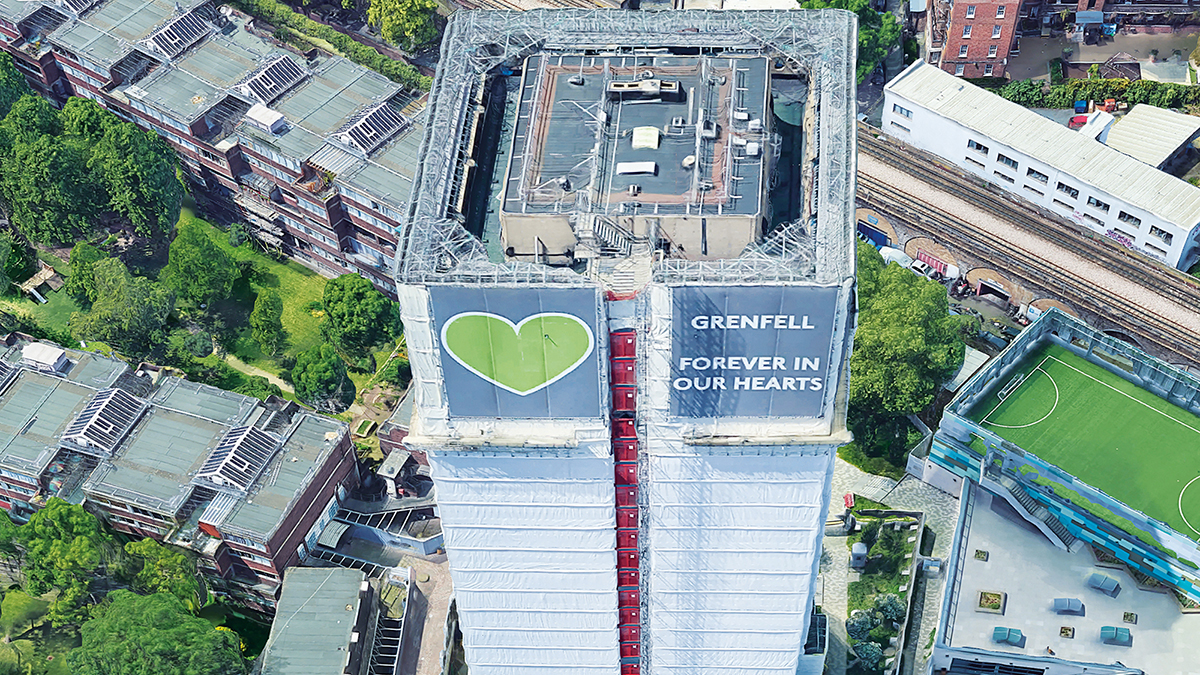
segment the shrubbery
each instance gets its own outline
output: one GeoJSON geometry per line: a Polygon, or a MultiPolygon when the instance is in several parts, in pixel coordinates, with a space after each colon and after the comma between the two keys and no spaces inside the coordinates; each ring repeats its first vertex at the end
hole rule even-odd
{"type": "Polygon", "coordinates": [[[994,90],[998,95],[1026,107],[1057,108],[1071,108],[1079,100],[1103,101],[1110,98],[1126,102],[1132,105],[1143,103],[1158,107],[1173,108],[1200,104],[1200,87],[1146,80],[1131,81],[1126,78],[1111,79],[1071,79],[1047,88],[1040,82],[1029,80],[1014,81],[994,90]]]}

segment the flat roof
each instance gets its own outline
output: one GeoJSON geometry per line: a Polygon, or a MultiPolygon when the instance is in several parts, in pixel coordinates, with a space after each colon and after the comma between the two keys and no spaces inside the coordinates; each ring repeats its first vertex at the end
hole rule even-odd
{"type": "Polygon", "coordinates": [[[84,485],[85,492],[107,495],[132,502],[142,507],[170,514],[178,510],[192,492],[191,478],[199,469],[229,427],[220,423],[156,406],[136,426],[113,460],[98,467],[84,485]]]}
{"type": "Polygon", "coordinates": [[[286,513],[315,476],[318,469],[325,462],[340,439],[346,432],[346,425],[335,420],[302,412],[302,416],[292,428],[282,446],[247,497],[232,508],[220,525],[222,530],[232,528],[265,539],[272,535],[286,513]]]}
{"type": "MultiPolygon", "coordinates": [[[[352,635],[355,631],[362,601],[361,588],[366,579],[363,571],[340,568],[315,568],[293,567],[286,571],[269,638],[263,652],[262,675],[341,675],[349,663],[352,635]]],[[[357,648],[364,648],[366,636],[361,636],[357,648]]]]}
{"type": "Polygon", "coordinates": [[[233,392],[175,377],[162,379],[156,391],[147,399],[155,405],[202,417],[231,426],[236,426],[245,422],[249,416],[261,403],[258,399],[233,392]]]}
{"type": "Polygon", "coordinates": [[[1184,228],[1192,228],[1200,222],[1200,189],[1115,149],[1069,129],[1025,108],[919,60],[886,85],[887,90],[1068,174],[1094,187],[1184,228]]]}
{"type": "Polygon", "coordinates": [[[1192,140],[1200,130],[1200,117],[1178,113],[1165,109],[1144,104],[1134,106],[1126,115],[1117,120],[1109,130],[1105,141],[1106,145],[1157,168],[1182,146],[1192,140]]]}
{"type": "Polygon", "coordinates": [[[0,448],[0,465],[27,475],[40,474],[58,451],[58,439],[66,428],[94,396],[95,390],[70,381],[26,369],[20,368],[16,372],[11,382],[0,394],[0,439],[4,440],[0,448]]]}
{"type": "Polygon", "coordinates": [[[1098,567],[1087,546],[1073,553],[1058,549],[1000,499],[973,484],[966,494],[974,503],[972,517],[960,520],[955,537],[967,553],[951,559],[963,561],[961,578],[950,568],[945,578],[958,581],[959,592],[944,595],[958,600],[951,631],[938,630],[938,642],[949,632],[951,648],[973,647],[994,652],[1003,664],[1007,658],[1026,658],[1015,665],[1033,667],[1065,661],[1113,665],[1119,661],[1126,668],[1116,667],[1122,673],[1133,667],[1153,675],[1191,675],[1195,673],[1195,636],[1200,634],[1200,614],[1182,614],[1176,601],[1168,594],[1140,591],[1131,577],[1122,570],[1098,567]],[[1007,593],[1003,615],[976,612],[979,590],[1007,593]],[[1096,572],[1115,578],[1123,589],[1115,599],[1087,587],[1087,577],[1096,572]],[[1133,635],[1132,646],[1106,645],[1100,639],[1101,626],[1127,627],[1133,635]],[[992,630],[996,627],[1018,628],[1027,637],[1024,648],[992,642],[992,630]],[[1059,615],[1052,610],[1053,598],[1079,598],[1084,604],[1083,616],[1059,615]],[[1074,638],[1061,637],[1058,630],[1065,625],[1075,629],[1074,638]],[[1136,624],[1123,623],[1125,611],[1137,614],[1136,624]],[[972,553],[977,550],[987,551],[987,561],[977,560],[972,553]],[[1045,654],[1047,645],[1055,652],[1055,658],[1045,654]]]}
{"type": "MultiPolygon", "coordinates": [[[[82,19],[64,25],[50,36],[50,40],[77,54],[100,64],[111,65],[124,56],[136,43],[152,34],[157,27],[176,14],[176,8],[181,4],[167,0],[104,0],[82,19]]],[[[201,3],[185,2],[184,10],[201,3]]]]}
{"type": "Polygon", "coordinates": [[[356,111],[367,106],[382,102],[400,92],[400,86],[388,80],[379,74],[340,58],[326,60],[313,71],[312,77],[271,106],[286,116],[289,122],[322,137],[337,131],[356,111]]]}
{"type": "Polygon", "coordinates": [[[1182,535],[1200,541],[1200,535],[1190,527],[1180,511],[1189,505],[1180,498],[1187,482],[1197,474],[1197,450],[1200,446],[1200,418],[1058,345],[1046,342],[1019,361],[1012,372],[1027,374],[1001,403],[993,393],[982,397],[966,415],[990,431],[1150,517],[1166,523],[1182,535]]]}
{"type": "Polygon", "coordinates": [[[761,189],[769,143],[761,125],[757,134],[749,128],[755,119],[760,126],[768,115],[768,59],[757,55],[692,56],[646,55],[608,56],[536,54],[526,61],[514,141],[503,199],[503,210],[512,213],[546,213],[576,210],[579,193],[591,193],[588,211],[604,213],[636,208],[657,213],[689,213],[705,207],[714,216],[719,204],[722,214],[756,214],[762,206],[761,189]],[[631,90],[620,98],[611,100],[609,90],[616,85],[631,90]],[[654,167],[631,174],[621,173],[621,167],[654,167]],[[606,114],[604,135],[597,132],[600,116],[606,114]],[[641,142],[643,134],[656,136],[650,144],[641,142]],[[626,191],[636,184],[640,192],[632,196],[626,191]],[[758,148],[752,157],[745,148],[758,148]],[[701,129],[707,124],[711,135],[701,129]]]}

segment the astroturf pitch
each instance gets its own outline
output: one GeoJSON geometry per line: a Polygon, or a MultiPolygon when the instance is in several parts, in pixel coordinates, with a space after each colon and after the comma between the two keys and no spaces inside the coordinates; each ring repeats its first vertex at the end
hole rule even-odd
{"type": "Polygon", "coordinates": [[[1052,343],[1037,350],[1021,362],[1019,370],[1027,376],[1002,403],[996,395],[1008,381],[1002,382],[971,410],[969,417],[1006,439],[1111,496],[1193,538],[1200,539],[1200,478],[1200,452],[1200,418],[1052,343]]]}

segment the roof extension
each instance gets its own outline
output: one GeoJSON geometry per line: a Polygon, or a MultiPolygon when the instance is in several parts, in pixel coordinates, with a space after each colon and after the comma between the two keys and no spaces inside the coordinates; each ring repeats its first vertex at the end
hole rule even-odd
{"type": "Polygon", "coordinates": [[[363,571],[340,568],[315,568],[293,567],[286,571],[269,639],[263,653],[262,675],[341,675],[350,661],[351,642],[363,601],[362,587],[366,580],[363,571]]]}
{"type": "Polygon", "coordinates": [[[1178,113],[1158,107],[1143,104],[1134,106],[1130,112],[1115,122],[1108,132],[1105,142],[1108,146],[1154,167],[1159,167],[1179,148],[1193,139],[1200,131],[1200,117],[1178,113]]]}
{"type": "Polygon", "coordinates": [[[1182,227],[1191,228],[1200,222],[1200,189],[1102,143],[1089,138],[922,61],[918,61],[890,82],[886,89],[979,133],[1060,170],[1099,189],[1182,227]]]}

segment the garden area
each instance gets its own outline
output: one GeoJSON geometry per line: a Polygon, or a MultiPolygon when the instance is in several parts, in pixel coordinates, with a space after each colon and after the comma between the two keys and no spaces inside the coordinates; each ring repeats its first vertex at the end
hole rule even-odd
{"type": "Polygon", "coordinates": [[[907,611],[907,595],[912,583],[910,573],[914,553],[920,539],[917,518],[892,515],[878,515],[878,511],[888,509],[885,505],[856,496],[854,514],[861,528],[847,536],[846,544],[850,552],[858,542],[868,547],[865,566],[855,575],[853,568],[847,590],[847,613],[846,627],[852,653],[848,655],[848,662],[853,662],[846,672],[855,675],[879,672],[896,654],[907,611]]]}

